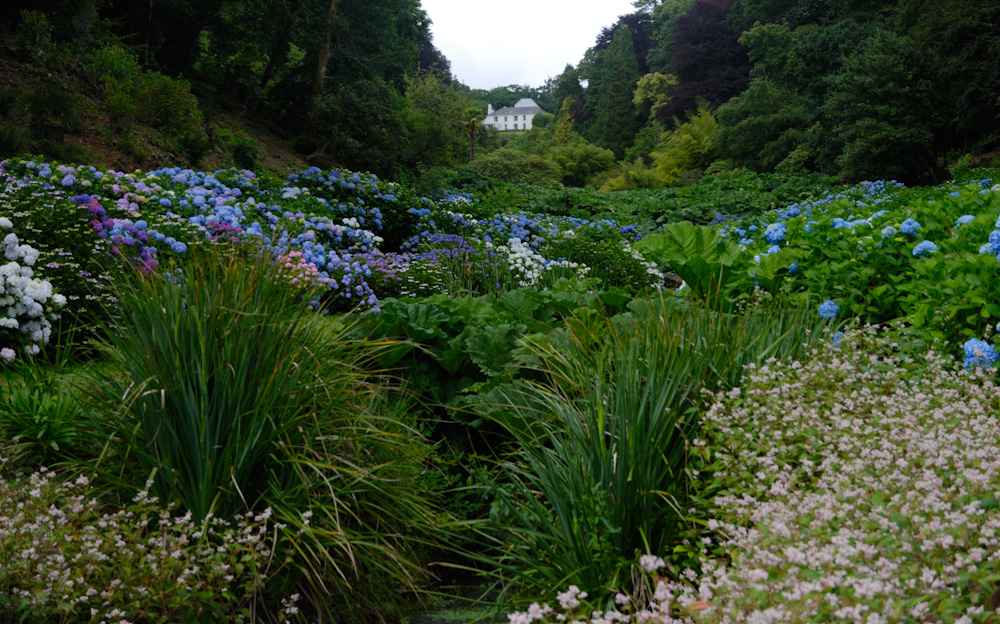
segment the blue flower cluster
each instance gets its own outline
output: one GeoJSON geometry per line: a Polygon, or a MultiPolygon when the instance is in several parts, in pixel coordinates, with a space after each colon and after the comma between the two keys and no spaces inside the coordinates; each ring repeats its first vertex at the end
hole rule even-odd
{"type": "Polygon", "coordinates": [[[911,218],[907,218],[900,226],[900,231],[905,234],[913,236],[916,235],[917,230],[922,228],[921,224],[911,218]]]}
{"type": "Polygon", "coordinates": [[[924,240],[917,244],[912,251],[912,255],[916,257],[927,256],[938,249],[935,243],[928,240],[924,240]]]}
{"type": "Polygon", "coordinates": [[[995,256],[998,262],[1000,262],[1000,217],[998,217],[994,225],[994,229],[990,234],[986,243],[980,247],[979,252],[981,254],[987,254],[995,256]]]}
{"type": "Polygon", "coordinates": [[[839,314],[840,310],[839,306],[832,300],[828,299],[819,306],[819,316],[825,319],[833,319],[839,314]]]}
{"type": "Polygon", "coordinates": [[[963,362],[966,369],[971,369],[978,366],[985,367],[991,366],[997,361],[998,356],[993,345],[991,345],[983,340],[969,339],[963,344],[964,354],[963,362]]]}

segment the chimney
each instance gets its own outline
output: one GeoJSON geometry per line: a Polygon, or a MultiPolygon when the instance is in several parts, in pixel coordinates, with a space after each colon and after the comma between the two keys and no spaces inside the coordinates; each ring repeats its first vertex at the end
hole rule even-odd
{"type": "Polygon", "coordinates": [[[487,115],[489,115],[493,113],[493,108],[491,104],[488,104],[488,108],[487,115]]]}

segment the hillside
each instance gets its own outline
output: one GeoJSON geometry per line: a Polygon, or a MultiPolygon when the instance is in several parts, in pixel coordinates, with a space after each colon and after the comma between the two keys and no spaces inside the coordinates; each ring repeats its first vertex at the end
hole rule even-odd
{"type": "MultiPolygon", "coordinates": [[[[0,40],[0,159],[26,152],[62,160],[127,171],[180,165],[209,170],[235,165],[285,174],[306,169],[309,165],[280,129],[255,115],[246,113],[239,102],[203,86],[191,85],[149,72],[136,71],[135,84],[151,76],[165,84],[173,84],[192,108],[194,123],[178,138],[171,126],[178,122],[168,116],[158,118],[134,109],[126,119],[116,113],[116,93],[81,58],[58,49],[52,49],[40,58],[26,59],[19,55],[16,43],[10,36],[0,40]],[[187,144],[193,138],[204,142],[193,149],[187,144]]],[[[136,91],[142,92],[142,84],[136,84],[136,91]]]]}

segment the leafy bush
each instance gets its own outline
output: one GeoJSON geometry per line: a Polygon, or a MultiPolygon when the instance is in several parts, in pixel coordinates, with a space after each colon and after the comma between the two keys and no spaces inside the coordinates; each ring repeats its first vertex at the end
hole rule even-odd
{"type": "Polygon", "coordinates": [[[508,182],[517,180],[536,185],[557,185],[561,178],[559,167],[555,164],[541,156],[525,154],[511,149],[501,149],[476,159],[471,167],[486,177],[508,182]]]}
{"type": "Polygon", "coordinates": [[[135,86],[134,97],[140,121],[154,128],[165,132],[172,137],[180,137],[192,132],[202,132],[203,117],[196,98],[190,93],[190,85],[186,81],[172,78],[155,72],[148,72],[142,75],[135,86]]]}
{"type": "Polygon", "coordinates": [[[89,450],[83,448],[85,416],[73,389],[63,380],[56,380],[53,375],[42,371],[38,363],[4,369],[0,382],[6,384],[6,391],[0,386],[0,412],[4,413],[0,425],[0,453],[16,464],[24,464],[36,467],[51,466],[56,462],[84,456],[89,450]]]}
{"type": "Polygon", "coordinates": [[[662,276],[645,262],[642,256],[617,240],[594,241],[581,237],[564,237],[553,240],[549,239],[545,252],[547,256],[557,259],[564,258],[571,262],[585,265],[590,268],[588,276],[598,279],[602,290],[622,288],[631,293],[639,293],[660,283],[662,276]]]}
{"type": "MultiPolygon", "coordinates": [[[[225,128],[215,127],[214,132],[217,143],[223,154],[223,165],[228,166],[234,166],[241,169],[255,170],[260,154],[260,147],[251,137],[241,130],[234,132],[225,128]]],[[[189,143],[189,147],[199,148],[202,146],[197,143],[198,135],[194,133],[189,133],[181,137],[189,143]]]]}
{"type": "Polygon", "coordinates": [[[16,33],[17,46],[24,57],[33,61],[37,61],[47,54],[51,41],[53,27],[44,12],[29,10],[22,10],[20,14],[21,22],[16,33]]]}
{"type": "Polygon", "coordinates": [[[678,184],[687,172],[700,172],[715,159],[715,148],[714,143],[717,130],[717,122],[708,105],[703,102],[694,113],[690,114],[684,123],[676,121],[676,129],[665,134],[661,144],[653,154],[656,169],[659,176],[666,184],[678,184]]]}
{"type": "MultiPolygon", "coordinates": [[[[102,508],[94,498],[84,475],[70,481],[43,468],[26,478],[9,473],[0,462],[0,496],[6,502],[0,511],[0,561],[0,610],[13,621],[66,623],[103,618],[167,624],[173,622],[228,621],[234,617],[250,615],[264,584],[274,545],[268,520],[271,511],[247,514],[232,525],[217,517],[206,523],[194,521],[190,515],[165,510],[144,490],[122,508],[102,508]]],[[[294,601],[286,601],[286,608],[274,610],[283,616],[294,612],[294,601]]]]}
{"type": "Polygon", "coordinates": [[[10,123],[0,124],[0,158],[5,158],[15,156],[23,153],[27,150],[31,138],[30,131],[26,128],[10,123]]]}

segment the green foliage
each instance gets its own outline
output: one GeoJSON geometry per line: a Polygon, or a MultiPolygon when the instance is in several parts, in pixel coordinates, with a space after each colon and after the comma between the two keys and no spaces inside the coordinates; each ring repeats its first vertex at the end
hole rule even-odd
{"type": "Polygon", "coordinates": [[[74,392],[64,380],[58,380],[36,363],[3,369],[0,384],[0,447],[5,456],[19,465],[52,467],[58,461],[81,456],[81,431],[86,427],[84,414],[78,403],[74,392]]]}
{"type": "Polygon", "coordinates": [[[23,10],[20,14],[21,22],[16,34],[16,42],[21,53],[25,58],[37,62],[48,53],[51,42],[52,32],[52,25],[45,13],[33,10],[23,10]]]}
{"type": "Polygon", "coordinates": [[[25,94],[23,102],[26,111],[30,116],[30,126],[35,138],[61,141],[64,132],[75,132],[83,128],[86,120],[86,103],[84,99],[64,85],[53,82],[42,82],[31,91],[25,94]]]}
{"type": "Polygon", "coordinates": [[[601,191],[626,191],[642,189],[654,189],[662,186],[662,182],[654,170],[647,168],[643,160],[640,158],[633,162],[621,162],[616,170],[617,175],[609,176],[601,187],[601,191]]]}
{"type": "Polygon", "coordinates": [[[170,274],[143,276],[118,284],[121,315],[103,338],[102,348],[113,367],[94,378],[94,399],[103,408],[95,426],[107,447],[108,461],[130,459],[122,464],[126,483],[134,485],[156,474],[155,492],[164,500],[177,500],[198,519],[209,516],[228,518],[247,509],[273,508],[289,567],[282,582],[298,586],[313,604],[326,604],[329,610],[359,613],[391,608],[402,590],[415,591],[426,576],[417,544],[430,544],[442,520],[428,496],[410,483],[421,472],[426,450],[417,432],[404,422],[405,414],[385,402],[383,386],[363,372],[378,346],[346,339],[344,326],[308,313],[298,291],[276,276],[277,269],[263,259],[241,257],[238,250],[227,257],[198,258],[170,274]]]}
{"type": "Polygon", "coordinates": [[[137,81],[143,72],[136,55],[121,43],[112,43],[93,50],[85,56],[86,63],[94,77],[101,81],[122,84],[129,84],[137,81]]]}
{"type": "Polygon", "coordinates": [[[630,294],[639,293],[654,285],[656,277],[651,275],[641,257],[625,247],[617,240],[592,241],[582,237],[562,237],[547,242],[546,256],[557,258],[565,258],[571,262],[583,264],[591,268],[587,276],[598,279],[603,290],[609,290],[617,288],[623,289],[630,294]]]}
{"type": "Polygon", "coordinates": [[[456,165],[467,154],[468,134],[466,127],[465,103],[458,94],[433,73],[428,72],[413,78],[409,81],[406,94],[409,107],[406,118],[406,124],[411,153],[407,160],[418,172],[434,166],[456,165]]]}
{"type": "Polygon", "coordinates": [[[741,380],[743,365],[802,354],[823,336],[816,321],[807,322],[804,312],[781,306],[754,308],[742,314],[720,315],[704,308],[687,308],[673,300],[653,299],[633,302],[631,312],[609,319],[579,320],[547,338],[534,337],[526,346],[546,378],[506,394],[508,401],[496,416],[520,444],[521,451],[504,466],[512,486],[499,491],[499,509],[494,536],[499,550],[495,564],[516,583],[520,595],[533,599],[554,587],[579,586],[599,606],[631,582],[629,570],[639,554],[672,552],[686,525],[697,520],[688,516],[692,498],[685,475],[686,447],[697,428],[701,389],[727,388],[741,380]]]}
{"type": "Polygon", "coordinates": [[[338,162],[350,163],[357,170],[370,171],[382,176],[390,176],[400,170],[405,154],[404,147],[407,132],[404,117],[406,101],[393,85],[382,79],[375,78],[370,80],[345,84],[323,97],[320,106],[319,121],[329,139],[327,150],[337,156],[338,162]]]}
{"type": "Polygon", "coordinates": [[[888,31],[882,31],[867,39],[858,52],[845,59],[842,71],[830,79],[831,91],[823,107],[843,148],[835,160],[841,175],[850,180],[870,179],[878,176],[908,180],[933,177],[933,152],[935,133],[940,127],[940,94],[929,77],[930,67],[928,56],[908,38],[888,31]]]}
{"type": "Polygon", "coordinates": [[[706,226],[699,226],[686,221],[671,224],[637,242],[634,246],[637,250],[646,254],[647,258],[666,261],[670,266],[685,282],[699,300],[710,302],[713,297],[723,296],[740,266],[741,250],[735,242],[720,235],[717,228],[706,226]]]}
{"type": "Polygon", "coordinates": [[[546,152],[546,159],[555,164],[561,173],[561,180],[564,185],[577,187],[584,186],[594,176],[612,168],[615,163],[614,153],[610,150],[604,149],[578,138],[563,145],[555,145],[546,152]]]}
{"type": "Polygon", "coordinates": [[[531,120],[532,128],[540,128],[544,129],[554,127],[556,116],[551,113],[539,113],[534,115],[531,120]]]}
{"type": "Polygon", "coordinates": [[[602,56],[602,64],[598,81],[599,91],[594,120],[598,129],[597,133],[601,146],[612,150],[617,157],[621,157],[630,145],[639,126],[632,102],[635,89],[640,77],[630,32],[627,27],[618,27],[611,44],[602,56]]]}
{"type": "Polygon", "coordinates": [[[758,78],[751,82],[747,90],[720,107],[716,112],[719,128],[716,138],[717,153],[733,159],[756,171],[771,171],[791,153],[802,139],[802,135],[808,118],[795,93],[777,86],[762,78],[758,78]]]}
{"type": "Polygon", "coordinates": [[[672,75],[654,72],[642,76],[638,82],[633,97],[633,103],[642,115],[654,121],[662,109],[666,107],[670,101],[669,90],[677,84],[677,77],[672,75]]]}
{"type": "Polygon", "coordinates": [[[715,141],[718,125],[716,119],[707,103],[701,102],[697,111],[688,115],[688,119],[683,123],[675,120],[677,128],[664,134],[661,144],[653,155],[658,176],[667,184],[678,184],[688,172],[699,172],[709,165],[715,158],[715,141]]]}
{"type": "MultiPolygon", "coordinates": [[[[215,127],[213,131],[217,145],[222,152],[222,161],[224,166],[230,167],[234,166],[241,169],[252,170],[256,169],[261,150],[258,144],[251,137],[241,130],[233,131],[226,128],[215,127]]],[[[191,156],[206,152],[206,146],[200,141],[201,135],[195,134],[189,134],[181,139],[191,152],[191,156]]]]}
{"type": "Polygon", "coordinates": [[[202,132],[203,118],[198,101],[190,91],[190,84],[186,81],[172,78],[156,72],[146,72],[134,87],[133,97],[136,105],[138,117],[140,121],[173,137],[180,137],[192,132],[202,132]]]}
{"type": "Polygon", "coordinates": [[[130,281],[116,284],[116,295],[121,304],[121,317],[102,338],[102,349],[120,374],[103,373],[96,383],[107,400],[108,413],[120,413],[122,420],[99,423],[112,440],[110,448],[120,455],[135,457],[136,483],[158,472],[157,493],[164,500],[177,500],[199,520],[210,514],[230,518],[246,505],[254,506],[265,487],[266,475],[257,468],[286,434],[305,424],[311,405],[289,400],[299,386],[311,382],[310,357],[302,340],[308,326],[290,292],[263,263],[231,257],[192,263],[177,275],[134,275],[130,281]]]}
{"type": "Polygon", "coordinates": [[[516,150],[505,148],[493,152],[477,159],[470,167],[487,177],[507,182],[516,181],[521,181],[536,185],[557,185],[561,178],[559,167],[555,164],[541,156],[525,154],[516,150]]]}
{"type": "Polygon", "coordinates": [[[29,145],[31,137],[30,132],[27,128],[12,124],[0,124],[0,158],[7,158],[24,153],[27,149],[29,145]]]}

